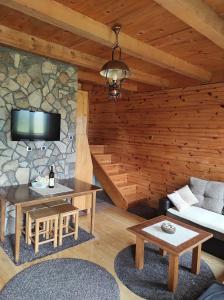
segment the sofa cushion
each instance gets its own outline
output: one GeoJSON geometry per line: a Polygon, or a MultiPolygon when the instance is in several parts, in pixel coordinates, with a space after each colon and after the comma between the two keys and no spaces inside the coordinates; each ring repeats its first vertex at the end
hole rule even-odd
{"type": "Polygon", "coordinates": [[[183,200],[179,193],[178,192],[174,192],[174,193],[167,195],[167,196],[176,208],[180,211],[182,211],[189,207],[189,204],[183,200]]]}
{"type": "Polygon", "coordinates": [[[190,180],[190,188],[193,193],[196,197],[198,200],[200,202],[194,205],[220,214],[221,214],[224,206],[224,183],[220,182],[212,181],[208,181],[201,179],[193,177],[191,177],[190,180]]]}
{"type": "Polygon", "coordinates": [[[224,216],[202,208],[194,206],[191,206],[186,209],[182,211],[181,212],[174,208],[167,209],[169,210],[167,211],[171,214],[187,220],[200,225],[207,228],[224,234],[224,216]]]}
{"type": "Polygon", "coordinates": [[[189,205],[193,205],[199,202],[198,200],[192,192],[188,186],[188,185],[185,186],[175,192],[179,193],[183,200],[189,204],[189,205]]]}
{"type": "Polygon", "coordinates": [[[195,195],[199,202],[199,203],[195,205],[200,207],[202,203],[204,200],[204,195],[206,186],[208,182],[208,181],[194,177],[191,177],[190,180],[190,188],[194,195],[195,195]]]}
{"type": "Polygon", "coordinates": [[[201,207],[214,212],[221,214],[224,204],[224,200],[223,202],[224,196],[224,183],[212,181],[208,181],[207,185],[206,186],[204,196],[204,200],[202,203],[201,207]]]}

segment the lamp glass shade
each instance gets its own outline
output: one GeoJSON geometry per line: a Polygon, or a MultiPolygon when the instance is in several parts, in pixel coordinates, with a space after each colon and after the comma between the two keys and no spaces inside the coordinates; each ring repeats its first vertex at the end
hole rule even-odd
{"type": "Polygon", "coordinates": [[[131,73],[129,68],[123,61],[119,60],[111,60],[104,64],[100,72],[101,76],[105,77],[109,79],[116,80],[121,80],[130,77],[131,73]]]}

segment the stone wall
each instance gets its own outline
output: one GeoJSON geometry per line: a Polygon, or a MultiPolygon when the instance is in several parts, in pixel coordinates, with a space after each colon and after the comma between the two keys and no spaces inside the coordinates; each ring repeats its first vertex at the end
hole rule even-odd
{"type": "Polygon", "coordinates": [[[76,104],[75,95],[77,88],[77,71],[76,67],[58,61],[52,60],[9,48],[4,47],[0,47],[0,186],[19,184],[26,183],[40,175],[48,175],[50,166],[54,164],[55,174],[57,178],[68,178],[74,176],[75,160],[75,116],[76,104]],[[60,141],[52,142],[47,142],[11,141],[11,121],[10,117],[12,108],[51,112],[61,114],[61,128],[60,141]],[[47,146],[45,151],[40,150],[42,145],[47,146]],[[27,146],[32,148],[32,152],[27,152],[27,146]]]}

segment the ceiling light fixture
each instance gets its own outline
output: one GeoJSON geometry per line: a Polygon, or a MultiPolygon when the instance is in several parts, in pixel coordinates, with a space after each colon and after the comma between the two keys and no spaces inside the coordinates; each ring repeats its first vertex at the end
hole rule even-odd
{"type": "Polygon", "coordinates": [[[122,56],[121,49],[119,45],[118,38],[121,27],[121,25],[119,24],[115,24],[112,28],[116,36],[116,40],[115,43],[112,48],[112,60],[111,60],[104,64],[100,72],[100,75],[106,78],[108,87],[108,98],[116,101],[120,96],[121,94],[121,86],[124,80],[130,77],[131,73],[129,68],[122,59],[121,56],[122,56]],[[118,57],[117,59],[115,58],[116,50],[118,51],[118,57]]]}

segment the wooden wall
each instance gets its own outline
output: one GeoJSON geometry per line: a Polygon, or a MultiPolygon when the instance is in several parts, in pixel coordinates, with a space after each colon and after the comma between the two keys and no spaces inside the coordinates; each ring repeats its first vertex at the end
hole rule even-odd
{"type": "Polygon", "coordinates": [[[108,102],[105,90],[97,89],[90,91],[90,107],[89,138],[91,144],[111,144],[114,152],[121,156],[123,161],[133,165],[132,179],[140,183],[149,196],[152,204],[158,203],[158,199],[186,183],[190,176],[197,176],[201,178],[224,181],[224,83],[155,92],[135,93],[124,94],[122,98],[116,103],[108,102]]]}

